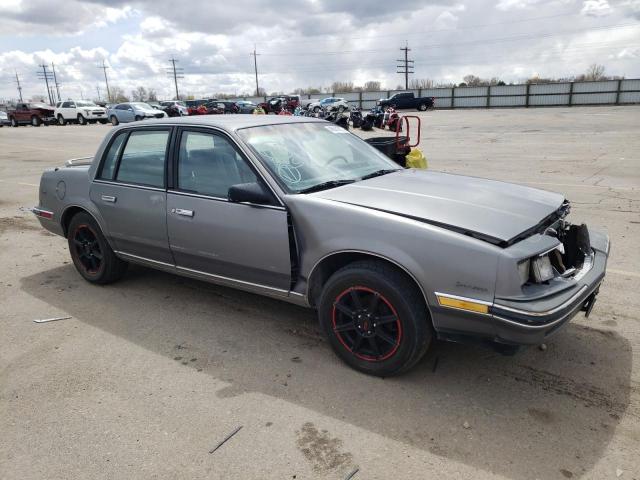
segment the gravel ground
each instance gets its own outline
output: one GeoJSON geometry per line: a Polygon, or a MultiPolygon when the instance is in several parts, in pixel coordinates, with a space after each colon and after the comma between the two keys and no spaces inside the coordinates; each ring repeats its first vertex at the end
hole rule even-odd
{"type": "Polygon", "coordinates": [[[120,283],[104,287],[89,286],[74,270],[63,239],[44,232],[26,208],[36,204],[40,171],[71,158],[93,153],[110,126],[0,128],[0,477],[4,479],[342,479],[359,467],[354,479],[490,479],[640,478],[640,241],[640,107],[588,107],[566,109],[435,111],[422,114],[422,147],[432,169],[501,179],[565,193],[573,203],[572,219],[609,232],[613,243],[607,278],[590,319],[579,316],[550,342],[545,352],[534,347],[509,358],[477,347],[438,343],[417,367],[404,377],[380,380],[356,373],[337,360],[319,333],[314,313],[288,304],[134,266],[120,283]],[[240,425],[242,429],[213,454],[207,453],[240,425]],[[32,319],[71,315],[69,320],[38,324],[32,319]]]}

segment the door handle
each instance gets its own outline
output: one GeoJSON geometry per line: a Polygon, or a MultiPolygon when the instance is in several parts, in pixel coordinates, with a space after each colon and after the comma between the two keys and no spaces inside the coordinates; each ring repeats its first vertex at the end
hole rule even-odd
{"type": "Polygon", "coordinates": [[[176,213],[178,215],[190,217],[193,217],[194,215],[194,211],[185,209],[175,208],[177,209],[172,209],[172,213],[176,213]]]}
{"type": "Polygon", "coordinates": [[[106,202],[115,203],[117,199],[117,197],[108,195],[103,195],[102,194],[101,199],[106,202]]]}

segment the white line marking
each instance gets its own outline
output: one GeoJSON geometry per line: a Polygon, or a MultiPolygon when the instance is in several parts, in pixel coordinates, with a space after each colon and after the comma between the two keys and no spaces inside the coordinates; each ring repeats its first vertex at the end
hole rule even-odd
{"type": "Polygon", "coordinates": [[[36,187],[40,187],[38,186],[40,185],[36,184],[21,182],[11,182],[3,180],[0,180],[0,182],[8,184],[13,184],[25,186],[36,187]]]}

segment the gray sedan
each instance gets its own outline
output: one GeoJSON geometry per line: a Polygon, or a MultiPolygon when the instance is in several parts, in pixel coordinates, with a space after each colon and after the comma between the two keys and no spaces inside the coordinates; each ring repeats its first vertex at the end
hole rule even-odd
{"type": "Polygon", "coordinates": [[[337,355],[359,371],[381,376],[402,373],[417,363],[435,338],[455,341],[482,340],[510,352],[518,345],[543,343],[580,311],[590,312],[604,277],[609,250],[608,236],[568,222],[569,203],[559,194],[501,182],[431,171],[402,169],[353,134],[322,120],[285,116],[222,115],[152,121],[111,129],[93,159],[68,162],[67,167],[47,170],[41,178],[39,206],[32,209],[45,229],[66,237],[74,266],[87,281],[97,284],[112,283],[123,276],[130,262],[253,292],[316,309],[321,325],[337,355]]]}
{"type": "Polygon", "coordinates": [[[110,107],[107,113],[108,118],[114,126],[124,123],[154,118],[163,118],[168,117],[166,113],[157,109],[146,103],[142,102],[130,102],[126,103],[123,103],[110,107]]]}

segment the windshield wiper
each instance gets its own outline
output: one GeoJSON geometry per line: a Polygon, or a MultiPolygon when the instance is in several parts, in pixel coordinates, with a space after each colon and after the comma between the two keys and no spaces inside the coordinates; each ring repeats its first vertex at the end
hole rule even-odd
{"type": "Polygon", "coordinates": [[[381,169],[368,174],[360,178],[360,180],[364,180],[384,175],[394,172],[398,171],[400,169],[381,169]]]}
{"type": "Polygon", "coordinates": [[[324,182],[318,184],[301,190],[296,193],[309,193],[323,190],[336,187],[343,185],[349,184],[354,182],[356,180],[348,179],[344,179],[340,180],[332,180],[324,182]]]}

